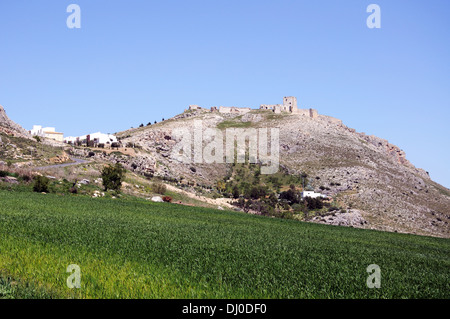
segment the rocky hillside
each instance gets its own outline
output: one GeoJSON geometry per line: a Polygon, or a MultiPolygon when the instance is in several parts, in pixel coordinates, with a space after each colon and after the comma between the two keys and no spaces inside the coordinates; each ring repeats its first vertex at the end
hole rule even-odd
{"type": "Polygon", "coordinates": [[[360,133],[346,126],[339,120],[320,115],[313,118],[305,115],[284,113],[277,114],[264,110],[254,110],[244,115],[225,114],[200,110],[185,112],[173,118],[157,124],[125,131],[118,134],[124,145],[135,145],[142,150],[136,157],[120,158],[127,167],[139,173],[188,180],[204,185],[213,185],[225,176],[230,168],[230,164],[181,163],[171,157],[172,149],[178,141],[173,139],[172,130],[180,127],[193,128],[193,119],[202,120],[203,128],[214,127],[224,130],[229,127],[260,128],[271,128],[276,127],[280,129],[280,167],[292,174],[307,173],[310,184],[315,190],[331,196],[348,210],[348,214],[341,214],[337,217],[315,218],[316,222],[333,224],[350,225],[358,227],[443,237],[450,237],[449,225],[450,219],[450,190],[432,181],[424,170],[415,167],[407,160],[404,152],[398,147],[381,138],[360,133]],[[356,216],[357,224],[352,223],[356,216]]]}
{"type": "Polygon", "coordinates": [[[63,152],[63,148],[67,145],[47,138],[41,138],[41,142],[37,142],[27,131],[18,124],[9,119],[3,107],[0,105],[0,165],[4,165],[8,162],[12,163],[16,166],[31,166],[29,167],[55,163],[67,160],[67,155],[63,152]]]}
{"type": "Polygon", "coordinates": [[[8,135],[16,136],[18,137],[31,138],[31,136],[28,131],[27,131],[19,125],[9,119],[3,107],[3,106],[0,105],[0,132],[2,132],[8,135]]]}

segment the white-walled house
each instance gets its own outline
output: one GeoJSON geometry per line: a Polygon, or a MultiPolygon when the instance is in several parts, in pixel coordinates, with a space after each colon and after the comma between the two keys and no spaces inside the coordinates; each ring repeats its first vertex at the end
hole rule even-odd
{"type": "Polygon", "coordinates": [[[301,193],[301,197],[304,199],[306,197],[316,198],[320,197],[323,198],[327,198],[327,196],[320,193],[317,193],[313,191],[304,191],[301,193]]]}
{"type": "Polygon", "coordinates": [[[38,136],[42,137],[44,136],[43,133],[42,126],[38,125],[33,125],[33,128],[29,131],[32,136],[38,136]]]}
{"type": "Polygon", "coordinates": [[[57,133],[55,127],[44,127],[44,128],[40,125],[33,125],[33,129],[29,131],[32,136],[36,136],[43,137],[51,139],[62,142],[63,142],[64,139],[63,134],[64,133],[58,132],[57,133]]]}

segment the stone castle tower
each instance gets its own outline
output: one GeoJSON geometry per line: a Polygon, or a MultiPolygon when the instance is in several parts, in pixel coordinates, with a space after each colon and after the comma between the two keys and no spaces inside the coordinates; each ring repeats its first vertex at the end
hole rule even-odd
{"type": "Polygon", "coordinates": [[[294,113],[296,113],[297,109],[298,109],[297,105],[297,101],[296,97],[291,96],[289,97],[284,97],[283,100],[283,111],[294,113]]]}
{"type": "Polygon", "coordinates": [[[283,104],[267,105],[264,104],[260,106],[260,110],[261,109],[273,110],[273,112],[278,113],[284,112],[297,113],[298,111],[297,101],[296,97],[290,96],[288,97],[284,97],[283,100],[283,104]]]}

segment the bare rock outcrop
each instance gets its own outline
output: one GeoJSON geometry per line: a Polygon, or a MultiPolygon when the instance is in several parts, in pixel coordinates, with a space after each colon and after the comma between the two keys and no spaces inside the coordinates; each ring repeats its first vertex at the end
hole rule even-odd
{"type": "Polygon", "coordinates": [[[354,227],[359,228],[363,228],[369,224],[364,218],[359,210],[353,209],[346,212],[339,212],[331,214],[324,216],[318,216],[313,218],[312,221],[318,223],[322,223],[331,225],[344,226],[354,227]]]}
{"type": "Polygon", "coordinates": [[[0,105],[0,132],[2,132],[8,135],[16,136],[21,137],[27,138],[31,138],[31,137],[30,133],[23,128],[18,124],[9,119],[3,107],[3,106],[0,105]]]}

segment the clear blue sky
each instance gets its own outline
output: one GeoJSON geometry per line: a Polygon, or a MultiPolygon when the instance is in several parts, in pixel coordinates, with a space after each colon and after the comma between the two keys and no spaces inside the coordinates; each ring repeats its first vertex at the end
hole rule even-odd
{"type": "Polygon", "coordinates": [[[430,172],[432,179],[450,188],[450,154],[448,136],[450,113],[450,0],[415,1],[409,0],[337,0],[285,1],[243,0],[165,1],[57,0],[50,1],[2,0],[0,6],[0,102],[12,119],[28,129],[34,124],[53,126],[66,135],[80,135],[97,131],[112,133],[179,114],[190,104],[257,107],[261,104],[281,103],[282,96],[297,96],[300,108],[317,108],[319,113],[340,118],[348,127],[384,138],[403,149],[412,163],[430,172]],[[75,3],[81,7],[81,29],[70,29],[66,27],[67,5],[75,3]],[[381,8],[381,29],[370,29],[366,26],[367,6],[376,2],[381,8]]]}

